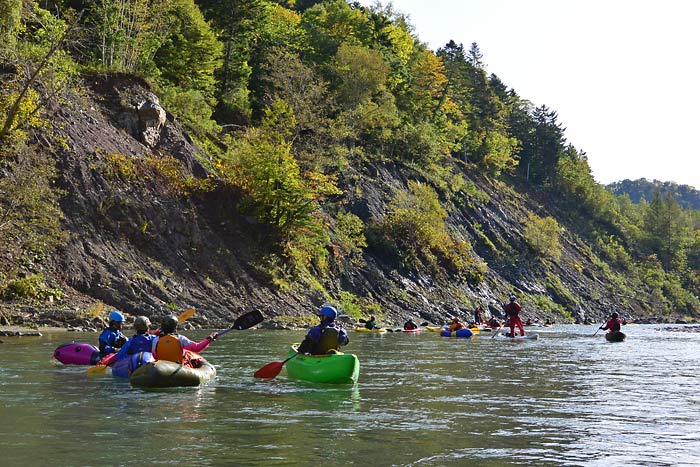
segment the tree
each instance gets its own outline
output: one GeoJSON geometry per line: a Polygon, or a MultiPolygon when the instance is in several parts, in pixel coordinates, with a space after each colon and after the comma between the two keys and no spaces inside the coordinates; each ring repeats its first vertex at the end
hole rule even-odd
{"type": "Polygon", "coordinates": [[[22,0],[0,0],[0,64],[4,61],[8,60],[10,55],[14,48],[17,30],[20,24],[22,4],[22,0]]]}
{"type": "Polygon", "coordinates": [[[193,0],[172,0],[166,13],[169,25],[169,32],[162,44],[155,53],[154,62],[159,71],[160,80],[171,86],[176,86],[183,89],[193,89],[202,92],[205,97],[213,98],[215,90],[215,71],[221,66],[222,45],[218,40],[193,0]]]}
{"type": "Polygon", "coordinates": [[[649,203],[644,220],[644,225],[647,237],[647,246],[651,252],[656,254],[666,270],[676,267],[685,262],[685,242],[689,237],[682,210],[671,194],[661,195],[660,189],[656,188],[653,200],[649,203]]]}

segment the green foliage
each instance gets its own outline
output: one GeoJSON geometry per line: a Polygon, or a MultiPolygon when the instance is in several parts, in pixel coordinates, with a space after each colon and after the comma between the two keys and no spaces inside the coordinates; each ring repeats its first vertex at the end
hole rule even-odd
{"type": "Polygon", "coordinates": [[[437,273],[440,263],[458,275],[463,275],[469,280],[480,283],[485,273],[485,265],[475,260],[471,247],[466,241],[454,239],[447,231],[445,224],[447,213],[440,203],[437,194],[430,186],[409,180],[408,189],[398,191],[388,207],[388,211],[385,218],[375,224],[374,246],[404,267],[419,270],[425,266],[437,273]]]}
{"type": "Polygon", "coordinates": [[[11,54],[14,49],[16,41],[16,35],[20,22],[22,4],[22,0],[0,0],[0,63],[10,59],[11,54]]]}
{"type": "Polygon", "coordinates": [[[0,239],[0,268],[9,279],[22,271],[31,271],[53,254],[56,248],[66,240],[66,234],[60,229],[63,215],[59,205],[60,191],[52,188],[52,184],[56,175],[53,162],[40,153],[24,146],[19,146],[15,150],[5,154],[5,158],[0,158],[0,239]]]}
{"type": "Polygon", "coordinates": [[[339,102],[346,107],[352,109],[372,98],[372,96],[384,89],[389,73],[389,68],[377,51],[361,46],[351,45],[347,43],[341,43],[334,58],[334,71],[337,77],[337,92],[339,102]]]}
{"type": "Polygon", "coordinates": [[[18,37],[19,41],[13,57],[9,61],[13,66],[15,72],[4,77],[0,89],[0,127],[0,142],[4,143],[7,150],[26,141],[25,130],[47,125],[40,117],[42,102],[56,98],[72,80],[77,72],[75,64],[62,47],[74,24],[69,26],[32,2],[28,2],[21,18],[18,37]]]}
{"type": "Polygon", "coordinates": [[[0,287],[0,296],[3,300],[10,301],[35,301],[60,300],[63,296],[63,291],[57,288],[50,287],[46,282],[46,277],[42,274],[31,274],[24,277],[11,280],[0,287]]]}
{"type": "Polygon", "coordinates": [[[572,316],[568,309],[561,305],[555,302],[549,297],[545,295],[534,295],[530,297],[534,303],[536,308],[539,310],[550,313],[553,313],[562,317],[565,321],[570,322],[574,321],[572,316]]]}
{"type": "Polygon", "coordinates": [[[343,270],[350,266],[360,267],[364,264],[363,251],[367,246],[367,242],[364,233],[364,224],[360,218],[349,212],[339,211],[335,217],[332,240],[333,253],[336,263],[340,265],[343,270]]]}
{"type": "Polygon", "coordinates": [[[185,89],[199,90],[206,98],[213,98],[215,90],[215,80],[214,73],[221,65],[222,45],[218,40],[193,0],[174,0],[167,3],[168,9],[165,13],[168,20],[168,34],[156,52],[153,60],[158,69],[159,79],[170,85],[175,85],[185,89]]]}
{"type": "Polygon", "coordinates": [[[533,213],[529,213],[524,232],[525,240],[530,247],[539,255],[554,260],[558,260],[561,255],[561,246],[559,241],[559,237],[562,229],[554,218],[550,216],[542,218],[533,213]]]}
{"type": "Polygon", "coordinates": [[[211,99],[207,99],[201,91],[194,89],[184,89],[177,86],[169,86],[162,89],[160,94],[164,105],[171,112],[192,131],[199,142],[205,141],[206,136],[211,133],[218,134],[220,127],[212,118],[213,110],[211,99]]]}

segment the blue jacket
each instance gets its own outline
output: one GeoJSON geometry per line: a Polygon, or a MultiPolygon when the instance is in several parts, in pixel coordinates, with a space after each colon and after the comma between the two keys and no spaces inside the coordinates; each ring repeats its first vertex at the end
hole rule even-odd
{"type": "Polygon", "coordinates": [[[128,356],[141,352],[151,352],[152,341],[157,336],[146,333],[144,334],[136,334],[123,345],[117,354],[117,361],[128,356]]]}
{"type": "Polygon", "coordinates": [[[119,330],[115,330],[111,328],[106,328],[100,335],[98,340],[100,353],[103,357],[104,356],[110,353],[114,353],[123,343],[127,341],[127,337],[119,330]]]}

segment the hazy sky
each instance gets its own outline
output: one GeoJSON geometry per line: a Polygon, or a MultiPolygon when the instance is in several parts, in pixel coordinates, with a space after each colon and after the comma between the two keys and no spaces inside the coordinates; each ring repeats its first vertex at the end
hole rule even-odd
{"type": "MultiPolygon", "coordinates": [[[[586,152],[596,181],[606,184],[617,180],[644,178],[688,184],[700,189],[700,127],[700,1],[690,0],[462,0],[393,0],[393,8],[408,15],[418,37],[433,50],[443,46],[451,39],[469,49],[472,42],[478,42],[488,73],[495,73],[508,86],[537,106],[544,105],[557,112],[569,143],[586,152]]],[[[366,6],[375,1],[360,1],[366,6]]]]}

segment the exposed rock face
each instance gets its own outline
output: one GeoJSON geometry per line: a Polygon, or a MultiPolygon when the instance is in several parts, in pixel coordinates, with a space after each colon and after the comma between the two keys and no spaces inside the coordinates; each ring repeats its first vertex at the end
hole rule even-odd
{"type": "Polygon", "coordinates": [[[165,123],[166,119],[166,112],[161,106],[156,96],[151,94],[150,98],[139,104],[137,111],[141,141],[148,147],[153,148],[157,146],[160,141],[160,135],[161,129],[165,123]]]}
{"type": "MultiPolygon", "coordinates": [[[[72,295],[80,295],[83,304],[99,300],[132,315],[158,317],[192,305],[198,309],[193,325],[213,327],[231,323],[235,317],[256,307],[269,317],[294,315],[299,325],[316,320],[311,313],[330,298],[314,290],[279,291],[260,268],[259,240],[265,233],[260,226],[235,214],[236,194],[219,189],[196,197],[179,195],[146,177],[121,175],[108,161],[115,155],[136,162],[163,155],[177,159],[194,178],[207,178],[206,156],[195,146],[172,115],[167,114],[145,82],[133,77],[114,75],[107,78],[95,78],[88,85],[88,100],[76,99],[72,104],[52,109],[51,116],[64,143],[60,147],[46,146],[57,158],[60,187],[66,191],[62,205],[71,239],[55,260],[55,275],[72,295]]],[[[456,277],[439,277],[398,270],[383,259],[381,252],[365,251],[365,265],[321,279],[326,290],[336,298],[342,289],[380,304],[385,323],[402,324],[409,314],[434,323],[442,323],[447,315],[457,314],[469,320],[475,305],[480,303],[489,314],[502,317],[502,304],[510,293],[519,293],[525,318],[555,318],[561,322],[561,317],[522,298],[541,294],[568,311],[572,319],[599,321],[620,303],[613,284],[602,283],[589,253],[590,249],[576,234],[564,232],[562,259],[546,265],[532,257],[524,240],[522,221],[529,211],[548,216],[546,201],[508,195],[499,184],[475,172],[464,171],[464,177],[486,195],[488,201],[473,201],[466,195],[448,219],[449,227],[473,245],[475,252],[490,266],[482,283],[472,284],[456,277]]],[[[383,215],[394,188],[405,186],[407,178],[423,179],[420,173],[379,163],[355,172],[349,167],[344,184],[349,209],[364,220],[383,215]]],[[[74,327],[91,328],[99,324],[77,317],[63,321],[74,327]]],[[[634,316],[642,307],[629,297],[627,315],[634,316]]],[[[39,322],[37,315],[28,322],[39,322]]]]}

